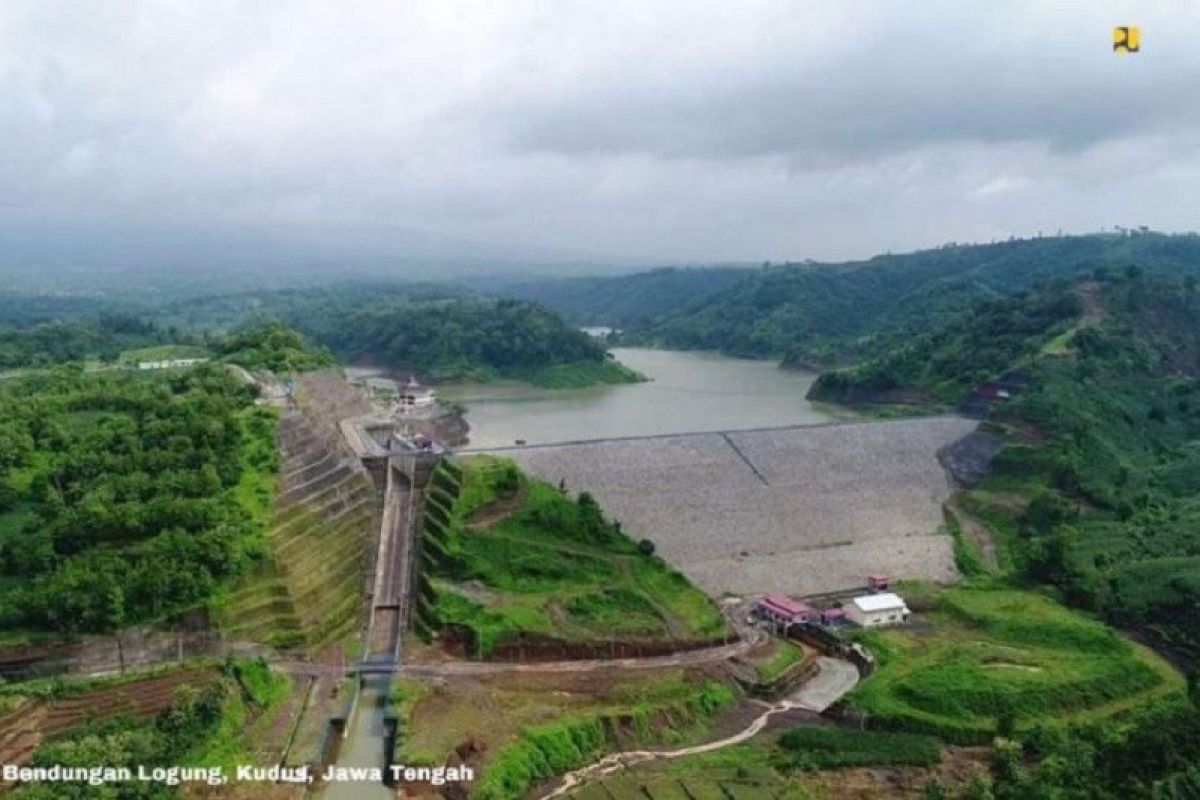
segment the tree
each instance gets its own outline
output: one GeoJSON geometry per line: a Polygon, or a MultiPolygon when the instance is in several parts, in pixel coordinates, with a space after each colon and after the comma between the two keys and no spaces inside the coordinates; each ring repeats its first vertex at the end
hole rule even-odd
{"type": "Polygon", "coordinates": [[[649,557],[654,555],[656,548],[654,543],[648,539],[641,539],[638,543],[638,550],[641,555],[649,557]]]}

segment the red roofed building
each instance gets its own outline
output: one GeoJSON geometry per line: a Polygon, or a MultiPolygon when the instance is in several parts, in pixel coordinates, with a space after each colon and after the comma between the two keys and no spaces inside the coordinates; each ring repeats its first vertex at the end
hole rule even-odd
{"type": "Polygon", "coordinates": [[[813,609],[807,605],[780,594],[771,594],[762,597],[755,603],[754,615],[777,626],[806,623],[810,622],[814,615],[813,609]]]}

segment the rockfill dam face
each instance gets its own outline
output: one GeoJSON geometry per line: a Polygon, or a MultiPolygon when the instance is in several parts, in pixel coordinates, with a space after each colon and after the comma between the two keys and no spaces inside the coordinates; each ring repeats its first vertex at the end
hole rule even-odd
{"type": "Polygon", "coordinates": [[[956,579],[951,538],[935,532],[943,520],[941,506],[951,493],[951,483],[937,457],[938,451],[973,431],[977,422],[955,416],[892,421],[839,423],[802,427],[673,435],[497,449],[490,451],[513,459],[527,472],[557,485],[561,480],[569,491],[589,490],[631,537],[651,539],[663,557],[711,594],[769,592],[804,595],[861,586],[867,572],[884,571],[897,577],[949,581],[956,579]]]}

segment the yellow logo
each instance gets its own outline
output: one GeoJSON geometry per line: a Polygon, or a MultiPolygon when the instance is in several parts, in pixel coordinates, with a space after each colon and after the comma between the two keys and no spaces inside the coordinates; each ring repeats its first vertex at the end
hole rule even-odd
{"type": "Polygon", "coordinates": [[[1137,53],[1140,49],[1140,32],[1138,27],[1132,26],[1113,27],[1113,51],[1118,54],[1131,53],[1137,53]]]}

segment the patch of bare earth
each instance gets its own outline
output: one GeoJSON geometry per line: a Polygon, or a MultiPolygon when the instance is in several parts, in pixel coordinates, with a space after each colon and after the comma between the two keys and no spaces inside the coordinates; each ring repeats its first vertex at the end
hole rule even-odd
{"type": "Polygon", "coordinates": [[[527,497],[527,489],[523,486],[510,497],[498,499],[477,509],[470,514],[465,522],[467,528],[472,531],[477,532],[485,530],[507,518],[524,504],[527,497]]]}
{"type": "Polygon", "coordinates": [[[1080,298],[1083,308],[1083,314],[1082,325],[1094,325],[1100,323],[1105,318],[1105,312],[1101,290],[1098,283],[1091,281],[1082,284],[1079,289],[1080,298]]]}
{"type": "Polygon", "coordinates": [[[819,797],[841,800],[890,800],[894,798],[921,798],[925,796],[925,786],[935,778],[946,787],[960,787],[966,784],[979,772],[988,772],[992,750],[985,747],[946,747],[943,752],[943,761],[934,767],[870,767],[821,771],[805,781],[804,785],[819,797]]]}

